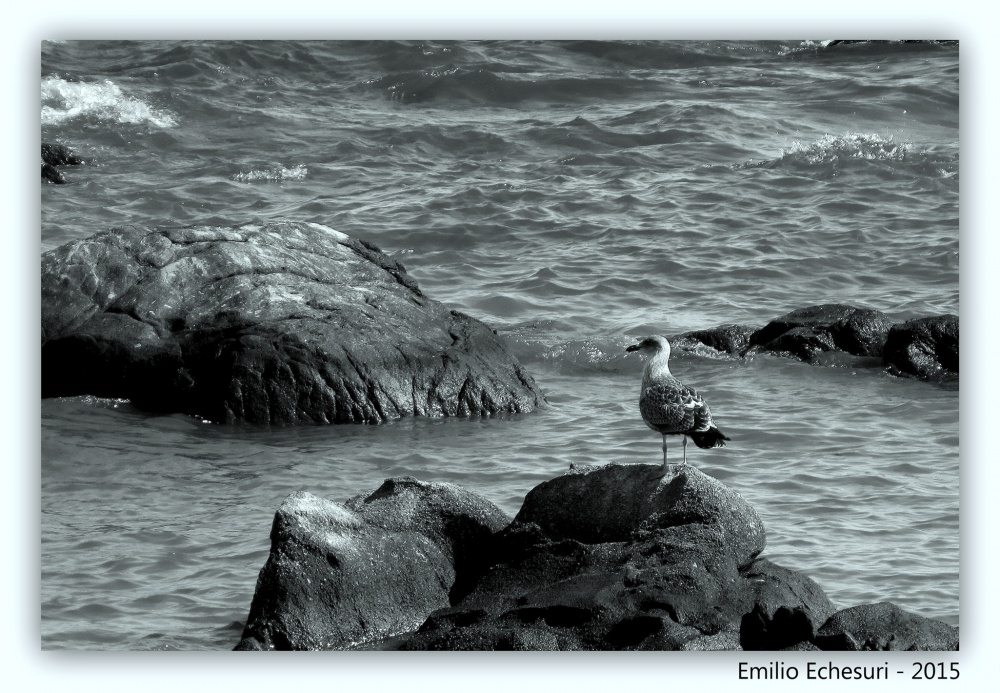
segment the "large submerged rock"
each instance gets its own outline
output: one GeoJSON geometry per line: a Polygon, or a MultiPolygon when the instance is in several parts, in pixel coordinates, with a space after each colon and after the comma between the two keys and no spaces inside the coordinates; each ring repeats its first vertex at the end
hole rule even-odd
{"type": "Polygon", "coordinates": [[[126,398],[147,409],[198,415],[214,421],[268,424],[378,422],[409,415],[489,415],[530,411],[544,400],[539,388],[498,337],[483,323],[424,296],[403,267],[374,246],[319,224],[280,222],[233,227],[153,228],[131,226],[114,229],[45,253],[42,257],[42,396],[94,395],[126,398]]]}

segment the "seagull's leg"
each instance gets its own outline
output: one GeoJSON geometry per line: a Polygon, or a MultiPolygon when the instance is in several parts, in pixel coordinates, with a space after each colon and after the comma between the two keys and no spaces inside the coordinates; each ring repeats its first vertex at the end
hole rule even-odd
{"type": "Polygon", "coordinates": [[[686,465],[686,455],[687,437],[685,434],[683,437],[683,464],[686,465]]]}
{"type": "Polygon", "coordinates": [[[666,471],[667,465],[667,452],[666,435],[661,433],[663,442],[662,448],[663,452],[663,470],[666,471]]]}

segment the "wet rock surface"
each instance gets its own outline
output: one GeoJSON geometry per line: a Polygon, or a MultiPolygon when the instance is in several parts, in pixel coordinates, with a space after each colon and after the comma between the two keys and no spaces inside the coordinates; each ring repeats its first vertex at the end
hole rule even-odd
{"type": "Polygon", "coordinates": [[[957,375],[959,371],[959,318],[955,315],[943,315],[912,320],[893,326],[888,335],[884,351],[884,360],[892,373],[928,379],[939,379],[957,375]]]}
{"type": "Polygon", "coordinates": [[[944,382],[957,381],[959,361],[959,318],[954,315],[931,316],[896,324],[879,311],[840,304],[825,304],[795,310],[771,321],[763,327],[744,325],[722,325],[716,328],[688,332],[670,337],[671,344],[680,350],[697,351],[709,348],[718,352],[743,357],[760,352],[795,358],[815,365],[860,368],[884,368],[892,375],[944,382]]]}
{"type": "Polygon", "coordinates": [[[61,184],[66,182],[65,176],[58,167],[69,165],[79,165],[84,163],[83,159],[65,145],[57,144],[41,143],[41,180],[47,182],[61,184]]]}
{"type": "Polygon", "coordinates": [[[837,350],[859,356],[880,356],[892,321],[879,311],[836,304],[826,304],[799,309],[775,319],[749,337],[749,345],[767,351],[789,353],[805,361],[810,361],[822,352],[837,350]]]}
{"type": "Polygon", "coordinates": [[[691,346],[702,344],[718,351],[733,354],[739,354],[749,346],[749,337],[758,329],[747,325],[723,325],[716,328],[688,332],[677,336],[671,341],[673,346],[674,341],[681,345],[691,346]]]}
{"type": "Polygon", "coordinates": [[[541,391],[498,336],[483,323],[424,296],[402,266],[373,245],[314,223],[274,222],[231,227],[150,228],[133,226],[118,228],[52,250],[42,255],[42,397],[90,395],[124,398],[147,410],[186,413],[225,423],[277,424],[362,422],[377,423],[405,416],[482,416],[531,411],[544,400],[541,391]]]}

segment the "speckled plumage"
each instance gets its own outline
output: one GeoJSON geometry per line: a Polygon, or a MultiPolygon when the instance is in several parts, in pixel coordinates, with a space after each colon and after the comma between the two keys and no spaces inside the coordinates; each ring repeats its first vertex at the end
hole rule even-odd
{"type": "Polygon", "coordinates": [[[627,348],[626,352],[643,351],[651,354],[645,366],[639,401],[640,412],[644,421],[649,427],[663,435],[664,469],[666,465],[666,435],[684,435],[684,463],[686,463],[686,445],[688,436],[701,448],[723,447],[728,438],[715,426],[709,406],[695,389],[680,382],[670,373],[668,365],[670,350],[669,342],[663,336],[655,335],[627,348]]]}

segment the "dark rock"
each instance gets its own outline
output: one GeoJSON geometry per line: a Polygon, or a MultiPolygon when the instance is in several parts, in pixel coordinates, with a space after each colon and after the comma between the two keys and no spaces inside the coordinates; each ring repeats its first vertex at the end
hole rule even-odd
{"type": "Polygon", "coordinates": [[[44,181],[57,184],[62,184],[66,182],[65,176],[53,166],[43,162],[41,165],[41,179],[44,181]]]}
{"type": "Polygon", "coordinates": [[[65,145],[41,143],[41,159],[43,163],[53,166],[66,165],[78,165],[84,163],[83,159],[76,154],[65,145]]]}
{"type": "Polygon", "coordinates": [[[784,651],[822,651],[822,650],[810,642],[800,642],[792,646],[781,648],[783,652],[784,651]]]}
{"type": "Polygon", "coordinates": [[[78,165],[85,162],[65,145],[41,143],[41,179],[46,182],[61,184],[66,182],[64,175],[55,167],[63,165],[78,165]]]}
{"type": "Polygon", "coordinates": [[[749,338],[758,328],[746,325],[737,325],[729,324],[710,329],[687,332],[677,336],[670,340],[672,346],[685,346],[697,344],[702,344],[718,351],[733,354],[739,353],[749,345],[749,338]]]}
{"type": "Polygon", "coordinates": [[[453,606],[432,614],[416,634],[397,645],[408,650],[511,649],[525,644],[511,639],[512,633],[526,633],[529,641],[545,643],[545,649],[575,650],[654,649],[739,649],[739,623],[753,605],[754,587],[739,575],[738,565],[748,561],[764,547],[764,531],[756,514],[737,494],[693,468],[674,466],[661,478],[659,465],[610,465],[606,467],[578,469],[532,489],[513,524],[497,536],[493,550],[495,563],[480,577],[473,590],[453,606]]]}
{"type": "Polygon", "coordinates": [[[341,649],[417,628],[433,610],[448,606],[457,571],[476,565],[486,540],[510,521],[490,502],[451,484],[429,484],[405,477],[387,480],[376,492],[354,498],[342,505],[301,492],[293,494],[278,508],[271,533],[271,553],[260,574],[242,639],[236,649],[341,649]]]}
{"type": "Polygon", "coordinates": [[[404,268],[373,245],[314,223],[275,222],[233,227],[158,228],[123,227],[67,244],[42,255],[42,397],[91,395],[126,398],[148,410],[190,413],[218,422],[269,424],[379,422],[410,415],[447,416],[484,416],[533,410],[544,399],[537,385],[488,326],[424,296],[404,268]]]}
{"type": "Polygon", "coordinates": [[[470,594],[453,607],[432,614],[428,621],[399,648],[408,650],[509,649],[510,633],[528,630],[533,640],[544,640],[552,650],[651,650],[712,649],[719,647],[717,635],[738,650],[738,626],[741,615],[752,607],[753,590],[740,576],[717,528],[695,524],[660,530],[639,541],[587,544],[569,540],[553,541],[515,522],[502,536],[504,560],[488,570],[470,594]],[[521,532],[528,532],[536,541],[525,545],[521,532]]]}
{"type": "Polygon", "coordinates": [[[817,631],[836,610],[820,586],[808,577],[777,565],[765,558],[759,558],[741,573],[755,588],[757,593],[753,610],[743,616],[740,632],[741,647],[745,650],[777,650],[788,649],[807,641],[812,641],[817,631]]]}
{"type": "Polygon", "coordinates": [[[939,378],[959,373],[959,317],[951,314],[912,320],[892,326],[888,334],[883,354],[884,362],[890,371],[898,375],[906,375],[924,378],[939,378]]]}
{"type": "Polygon", "coordinates": [[[739,566],[747,565],[763,550],[766,540],[763,526],[755,511],[738,493],[690,465],[669,465],[665,475],[658,466],[608,464],[600,467],[580,467],[539,485],[528,493],[514,522],[536,523],[546,535],[554,539],[571,539],[585,543],[627,541],[640,529],[645,531],[695,523],[717,527],[726,539],[728,552],[739,566]]]}
{"type": "Polygon", "coordinates": [[[756,556],[764,545],[763,529],[755,512],[737,494],[692,467],[672,466],[661,480],[659,464],[583,468],[535,487],[512,523],[490,502],[450,484],[427,484],[408,477],[387,480],[379,489],[338,505],[301,492],[288,497],[274,518],[271,553],[261,573],[239,649],[518,650],[713,650],[958,649],[958,631],[946,624],[906,613],[890,603],[867,605],[837,612],[819,586],[809,578],[756,556]]]}
{"type": "Polygon", "coordinates": [[[889,650],[898,651],[956,651],[959,647],[959,630],[943,622],[908,613],[889,601],[852,607],[837,612],[820,628],[813,642],[822,650],[851,651],[889,650]]]}
{"type": "Polygon", "coordinates": [[[749,345],[763,350],[791,354],[806,361],[811,361],[823,352],[837,350],[858,356],[881,356],[891,322],[884,314],[878,311],[836,304],[826,304],[796,310],[772,321],[749,336],[749,345]]]}

